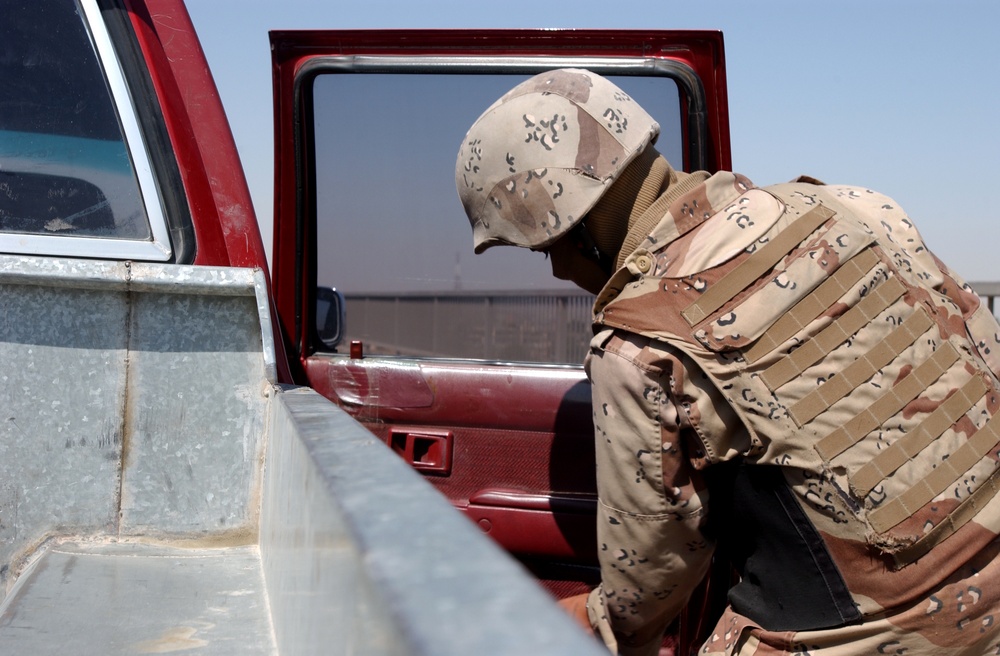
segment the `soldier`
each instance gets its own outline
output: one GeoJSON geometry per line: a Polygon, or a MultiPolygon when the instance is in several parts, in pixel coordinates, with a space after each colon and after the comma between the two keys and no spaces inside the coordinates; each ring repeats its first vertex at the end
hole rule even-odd
{"type": "Polygon", "coordinates": [[[653,148],[660,128],[623,90],[589,71],[568,69],[539,74],[505,94],[475,122],[461,146],[456,167],[457,190],[473,228],[475,251],[503,243],[545,252],[555,274],[595,293],[594,331],[586,368],[592,382],[599,500],[598,535],[602,584],[585,599],[567,601],[614,653],[656,654],[663,633],[707,571],[714,551],[724,549],[739,575],[726,609],[700,654],[863,654],[1000,654],[1000,474],[1000,325],[971,289],[927,250],[914,226],[894,201],[866,188],[824,185],[810,178],[760,189],[734,172],[679,173],[653,148]]]}

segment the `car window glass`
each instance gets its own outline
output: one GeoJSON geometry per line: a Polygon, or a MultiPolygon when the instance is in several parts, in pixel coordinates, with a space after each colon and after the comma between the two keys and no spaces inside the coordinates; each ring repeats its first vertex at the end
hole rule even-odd
{"type": "Polygon", "coordinates": [[[5,0],[0,30],[0,233],[24,233],[36,235],[151,240],[151,230],[132,158],[123,133],[112,94],[80,5],[74,0],[5,0]]]}
{"type": "MultiPolygon", "coordinates": [[[[346,339],[362,339],[367,353],[564,363],[581,363],[589,340],[592,296],[553,276],[544,255],[519,248],[493,248],[479,255],[473,254],[471,229],[457,197],[454,179],[455,158],[464,133],[484,109],[527,75],[410,74],[320,74],[312,87],[316,179],[317,285],[339,289],[346,297],[346,339]]],[[[671,78],[619,76],[613,79],[661,122],[662,133],[657,146],[672,162],[683,162],[679,92],[671,78]]]]}

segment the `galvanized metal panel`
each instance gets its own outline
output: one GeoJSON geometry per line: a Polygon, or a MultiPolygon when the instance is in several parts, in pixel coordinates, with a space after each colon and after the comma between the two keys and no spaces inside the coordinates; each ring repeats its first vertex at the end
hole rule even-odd
{"type": "Polygon", "coordinates": [[[52,535],[130,534],[252,542],[256,531],[266,398],[275,377],[269,311],[263,274],[253,270],[0,256],[0,399],[4,400],[0,428],[0,579],[4,582],[18,570],[37,545],[52,535]]]}
{"type": "Polygon", "coordinates": [[[121,440],[121,411],[125,388],[126,300],[121,293],[0,284],[0,363],[0,396],[3,410],[0,425],[0,565],[4,581],[20,557],[47,534],[113,530],[116,524],[121,440]]]}
{"type": "MultiPolygon", "coordinates": [[[[261,549],[277,644],[283,656],[339,655],[362,654],[373,656],[403,655],[408,653],[393,623],[385,601],[379,597],[365,571],[364,555],[324,481],[325,476],[301,440],[302,425],[285,408],[280,394],[272,406],[260,533],[261,549]]],[[[337,411],[331,403],[325,412],[337,411]]]]}
{"type": "Polygon", "coordinates": [[[183,549],[135,544],[92,543],[54,545],[27,571],[0,609],[0,654],[71,654],[75,656],[109,656],[123,654],[187,653],[220,656],[276,656],[256,547],[213,549],[183,549]]]}
{"type": "Polygon", "coordinates": [[[406,654],[442,656],[548,654],[599,655],[607,652],[584,634],[555,605],[553,600],[511,559],[448,504],[420,476],[345,413],[311,389],[300,388],[279,393],[273,404],[261,523],[261,553],[277,644],[282,656],[325,654],[406,654]]]}
{"type": "Polygon", "coordinates": [[[132,301],[127,394],[124,433],[124,458],[121,505],[122,534],[162,534],[242,530],[252,540],[255,533],[257,472],[262,456],[266,383],[264,376],[261,338],[254,297],[136,294],[132,301]]]}

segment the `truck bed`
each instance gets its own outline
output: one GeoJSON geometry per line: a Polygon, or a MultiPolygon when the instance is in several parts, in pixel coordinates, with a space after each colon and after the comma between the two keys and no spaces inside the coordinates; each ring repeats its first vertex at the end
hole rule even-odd
{"type": "Polygon", "coordinates": [[[265,590],[259,550],[254,546],[194,549],[135,543],[93,542],[67,542],[49,546],[21,578],[0,609],[0,654],[52,653],[101,656],[124,654],[153,654],[192,650],[219,655],[270,655],[276,652],[265,590]]]}

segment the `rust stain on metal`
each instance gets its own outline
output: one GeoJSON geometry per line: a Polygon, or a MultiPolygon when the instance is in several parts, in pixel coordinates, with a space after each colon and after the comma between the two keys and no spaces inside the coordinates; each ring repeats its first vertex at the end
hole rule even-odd
{"type": "Polygon", "coordinates": [[[181,626],[169,629],[157,638],[133,644],[138,653],[147,654],[154,654],[171,653],[195,649],[199,649],[208,645],[208,641],[195,637],[200,630],[213,628],[215,624],[203,623],[201,628],[181,626]]]}
{"type": "Polygon", "coordinates": [[[158,534],[151,532],[141,535],[120,538],[116,541],[123,544],[133,544],[152,545],[190,549],[201,548],[220,548],[252,546],[258,543],[258,526],[252,522],[224,531],[214,531],[210,533],[197,534],[191,533],[168,533],[158,534]]]}

